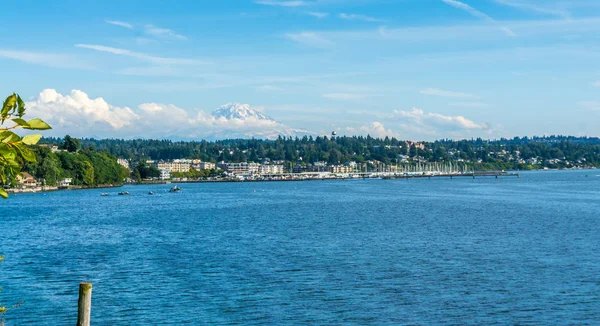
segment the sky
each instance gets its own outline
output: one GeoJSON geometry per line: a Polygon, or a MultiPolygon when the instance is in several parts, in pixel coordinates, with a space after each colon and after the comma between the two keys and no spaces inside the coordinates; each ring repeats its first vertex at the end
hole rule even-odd
{"type": "Polygon", "coordinates": [[[194,139],[231,137],[241,130],[245,136],[264,134],[264,128],[300,130],[315,134],[330,134],[389,136],[412,140],[457,139],[478,137],[491,138],[556,134],[600,137],[600,0],[302,0],[144,1],[4,0],[0,16],[0,89],[7,95],[15,91],[27,100],[29,116],[45,118],[55,128],[48,133],[55,136],[194,139]],[[273,118],[276,122],[217,118],[210,113],[229,102],[242,103],[273,118]]]}

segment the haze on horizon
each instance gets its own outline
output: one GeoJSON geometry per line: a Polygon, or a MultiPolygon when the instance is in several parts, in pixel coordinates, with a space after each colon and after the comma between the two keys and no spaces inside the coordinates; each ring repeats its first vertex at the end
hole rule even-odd
{"type": "Polygon", "coordinates": [[[345,134],[420,140],[481,137],[488,138],[557,134],[599,136],[600,106],[600,72],[597,61],[600,44],[600,1],[578,0],[296,0],[179,1],[169,7],[159,0],[86,2],[48,2],[7,0],[0,12],[0,68],[4,75],[0,87],[7,94],[13,91],[28,99],[29,113],[47,120],[54,128],[47,136],[172,138],[183,139],[268,136],[279,133],[345,134]],[[232,101],[252,112],[247,116],[213,114],[215,110],[232,101]]]}

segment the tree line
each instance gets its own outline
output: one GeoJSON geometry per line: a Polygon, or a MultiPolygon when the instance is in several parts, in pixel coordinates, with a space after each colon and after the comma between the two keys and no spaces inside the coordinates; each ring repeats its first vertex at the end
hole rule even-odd
{"type": "MultiPolygon", "coordinates": [[[[265,160],[292,162],[302,164],[324,161],[330,164],[341,164],[352,161],[361,163],[374,160],[389,164],[393,164],[407,158],[431,162],[469,161],[483,169],[517,169],[538,168],[549,164],[542,161],[554,159],[573,161],[584,159],[587,165],[600,167],[600,138],[562,136],[532,137],[492,140],[475,139],[455,141],[446,139],[432,142],[413,143],[391,138],[376,138],[369,136],[337,137],[331,138],[306,136],[301,138],[283,137],[274,140],[252,139],[233,139],[213,141],[183,141],[136,139],[132,140],[114,139],[81,139],[80,143],[83,148],[107,152],[115,156],[136,162],[148,159],[159,160],[169,160],[183,158],[193,158],[208,162],[261,162],[265,160]],[[505,151],[525,160],[536,158],[542,162],[535,165],[508,160],[509,155],[500,158],[497,153],[501,151],[505,151]]],[[[64,140],[53,138],[46,138],[41,141],[48,143],[59,144],[64,140]]]]}
{"type": "Polygon", "coordinates": [[[36,157],[35,162],[29,162],[25,164],[23,171],[27,172],[46,185],[55,186],[63,179],[68,178],[72,179],[72,185],[89,186],[93,186],[115,184],[121,184],[125,178],[129,177],[129,171],[118,163],[116,157],[107,152],[97,151],[90,148],[78,149],[78,140],[72,141],[70,137],[65,139],[60,145],[61,151],[53,152],[48,146],[33,146],[32,150],[36,157]]]}

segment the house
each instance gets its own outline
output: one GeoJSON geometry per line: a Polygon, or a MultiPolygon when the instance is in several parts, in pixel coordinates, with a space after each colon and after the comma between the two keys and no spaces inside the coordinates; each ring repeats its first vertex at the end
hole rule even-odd
{"type": "Polygon", "coordinates": [[[58,186],[61,187],[69,187],[72,183],[72,178],[64,178],[58,182],[58,186]]]}
{"type": "Polygon", "coordinates": [[[21,174],[17,176],[17,180],[19,187],[29,188],[33,188],[37,187],[37,182],[35,178],[28,173],[26,172],[22,172],[21,174]]]}

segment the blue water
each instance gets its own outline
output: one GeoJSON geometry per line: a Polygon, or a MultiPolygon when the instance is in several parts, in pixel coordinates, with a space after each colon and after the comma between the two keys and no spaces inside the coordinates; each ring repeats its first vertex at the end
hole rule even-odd
{"type": "Polygon", "coordinates": [[[484,324],[595,325],[600,319],[600,171],[573,172],[539,172],[522,174],[521,178],[375,180],[207,184],[184,184],[181,194],[166,193],[167,185],[123,187],[131,196],[115,196],[120,189],[109,190],[114,196],[100,197],[101,190],[66,191],[43,194],[18,195],[0,204],[0,251],[7,259],[0,268],[0,303],[24,303],[6,314],[7,325],[75,325],[78,285],[81,280],[94,283],[92,321],[98,325],[266,324],[283,325],[375,324],[380,325],[484,324]],[[159,195],[146,195],[150,189],[159,195]]]}

